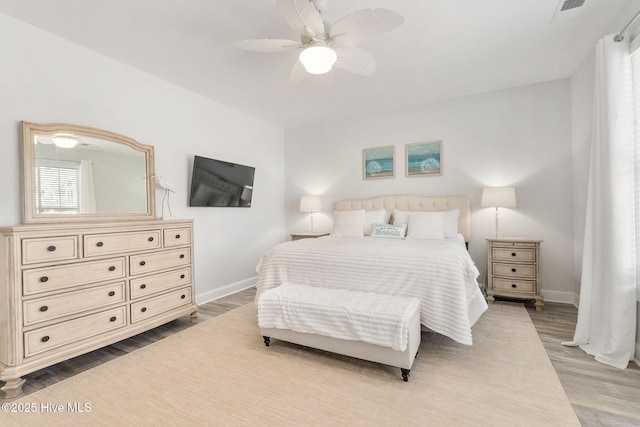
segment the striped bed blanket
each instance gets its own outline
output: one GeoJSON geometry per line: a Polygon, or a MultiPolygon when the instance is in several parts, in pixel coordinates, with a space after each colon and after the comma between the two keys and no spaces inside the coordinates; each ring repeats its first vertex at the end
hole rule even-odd
{"type": "Polygon", "coordinates": [[[463,240],[455,239],[431,240],[409,240],[379,239],[368,237],[346,238],[327,237],[306,239],[281,243],[268,251],[260,260],[256,269],[258,273],[256,303],[264,291],[274,288],[285,282],[303,285],[407,297],[415,297],[420,300],[421,324],[460,343],[472,345],[472,326],[487,306],[476,280],[479,272],[468,253],[463,240]]]}

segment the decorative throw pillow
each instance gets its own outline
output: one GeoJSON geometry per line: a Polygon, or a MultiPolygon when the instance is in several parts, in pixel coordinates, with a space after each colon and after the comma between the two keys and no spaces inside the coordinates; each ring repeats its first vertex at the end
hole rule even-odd
{"type": "Polygon", "coordinates": [[[390,217],[390,213],[383,209],[379,210],[371,211],[365,211],[364,228],[364,235],[367,236],[371,235],[373,229],[373,225],[377,223],[382,224],[388,224],[390,217]]]}
{"type": "Polygon", "coordinates": [[[378,224],[373,224],[373,230],[371,236],[373,238],[387,238],[404,239],[406,234],[407,226],[406,224],[393,225],[389,224],[378,224]]]}
{"type": "Polygon", "coordinates": [[[348,210],[346,211],[338,211],[334,212],[334,223],[331,235],[333,237],[360,237],[364,235],[364,228],[365,210],[348,210]]]}
{"type": "Polygon", "coordinates": [[[445,212],[420,212],[409,215],[408,222],[408,229],[407,240],[411,239],[415,240],[422,239],[444,239],[444,228],[445,212]]]}

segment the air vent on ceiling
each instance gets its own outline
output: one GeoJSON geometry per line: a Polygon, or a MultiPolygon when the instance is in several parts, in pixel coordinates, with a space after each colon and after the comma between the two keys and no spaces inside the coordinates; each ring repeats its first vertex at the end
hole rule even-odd
{"type": "Polygon", "coordinates": [[[562,5],[560,11],[570,10],[575,8],[580,7],[584,4],[585,0],[565,0],[562,5]]]}

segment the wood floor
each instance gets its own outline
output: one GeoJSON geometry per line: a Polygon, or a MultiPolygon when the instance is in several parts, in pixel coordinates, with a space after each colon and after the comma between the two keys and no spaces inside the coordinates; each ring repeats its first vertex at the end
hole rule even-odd
{"type": "MultiPolygon", "coordinates": [[[[640,426],[640,368],[633,363],[624,371],[598,363],[579,349],[562,346],[560,342],[572,339],[577,316],[577,309],[571,305],[545,303],[544,312],[536,312],[534,308],[526,307],[570,401],[583,426],[640,426]]],[[[188,316],[109,346],[27,375],[23,391],[27,395],[67,378],[192,326],[188,316]]],[[[199,323],[253,301],[255,294],[254,287],[200,306],[199,323]]]]}

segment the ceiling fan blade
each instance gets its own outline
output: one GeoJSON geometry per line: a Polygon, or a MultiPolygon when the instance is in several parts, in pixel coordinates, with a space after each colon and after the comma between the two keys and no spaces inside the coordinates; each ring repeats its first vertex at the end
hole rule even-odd
{"type": "Polygon", "coordinates": [[[272,52],[286,52],[298,50],[302,47],[300,42],[283,39],[250,39],[239,41],[234,43],[235,46],[246,50],[271,53],[272,52]]]}
{"type": "Polygon", "coordinates": [[[331,39],[334,46],[342,46],[346,47],[355,46],[366,42],[373,38],[384,34],[398,27],[404,22],[404,18],[397,13],[386,9],[367,9],[357,11],[350,15],[339,20],[332,28],[330,32],[331,39]]]}
{"type": "Polygon", "coordinates": [[[321,36],[324,32],[324,24],[317,9],[315,7],[312,2],[305,0],[278,0],[278,7],[282,16],[289,26],[295,30],[298,34],[313,37],[321,36]]]}
{"type": "Polygon", "coordinates": [[[305,69],[302,63],[298,60],[293,66],[290,72],[289,77],[289,83],[294,84],[299,82],[307,78],[309,74],[305,69]]]}
{"type": "Polygon", "coordinates": [[[338,57],[334,65],[334,67],[353,73],[365,76],[369,76],[373,75],[376,69],[376,62],[372,54],[360,48],[354,47],[342,47],[335,49],[338,57]]]}

